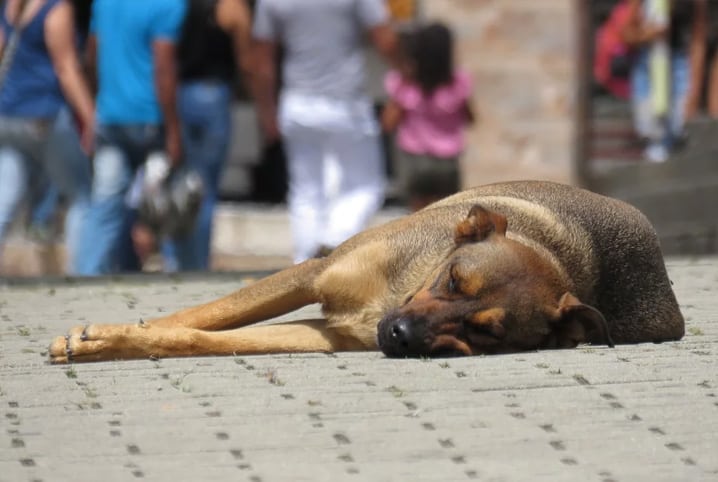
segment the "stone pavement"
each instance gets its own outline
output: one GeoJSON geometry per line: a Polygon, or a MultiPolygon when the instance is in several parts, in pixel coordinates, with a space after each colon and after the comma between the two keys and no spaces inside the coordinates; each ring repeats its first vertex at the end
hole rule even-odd
{"type": "MultiPolygon", "coordinates": [[[[214,480],[281,481],[534,480],[557,481],[718,481],[718,257],[669,259],[669,271],[687,322],[687,335],[681,342],[608,348],[587,346],[574,350],[459,359],[389,360],[377,353],[172,359],[55,366],[45,364],[43,354],[50,339],[76,323],[138,320],[216,297],[248,281],[237,276],[113,278],[100,281],[73,281],[0,283],[0,481],[209,481],[214,480]]],[[[290,317],[317,315],[314,306],[290,317]]]]}

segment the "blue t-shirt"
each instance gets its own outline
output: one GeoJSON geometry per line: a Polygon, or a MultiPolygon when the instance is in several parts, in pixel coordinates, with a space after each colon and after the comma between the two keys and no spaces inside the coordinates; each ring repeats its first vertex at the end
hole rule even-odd
{"type": "Polygon", "coordinates": [[[97,118],[99,124],[159,124],[163,121],[155,86],[153,52],[153,41],[177,42],[186,10],[186,0],[95,0],[93,4],[90,30],[97,38],[97,57],[99,90],[97,101],[97,118]]]}

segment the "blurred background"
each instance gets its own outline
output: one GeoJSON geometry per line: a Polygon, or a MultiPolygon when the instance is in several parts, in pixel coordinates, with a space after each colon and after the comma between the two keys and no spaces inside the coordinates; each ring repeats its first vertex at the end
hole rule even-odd
{"type": "MultiPolygon", "coordinates": [[[[546,179],[577,185],[631,202],[645,212],[656,227],[666,253],[686,255],[718,252],[718,122],[709,109],[711,79],[718,29],[718,1],[707,0],[700,103],[687,120],[679,142],[673,146],[665,159],[655,160],[646,156],[647,140],[636,127],[630,91],[617,90],[597,73],[598,37],[622,0],[387,0],[393,24],[398,31],[421,21],[440,20],[452,28],[456,40],[457,62],[473,76],[473,103],[478,119],[468,130],[466,149],[460,163],[462,187],[514,179],[546,179]]],[[[221,176],[220,202],[215,212],[210,269],[220,271],[280,269],[291,264],[291,238],[286,204],[287,172],[282,145],[264,146],[258,126],[255,106],[246,86],[236,81],[232,106],[233,129],[229,154],[221,176]]],[[[64,205],[61,197],[53,218],[51,235],[40,240],[27,231],[29,209],[15,220],[0,259],[0,276],[12,277],[59,275],[65,274],[65,248],[63,232],[64,205]]],[[[384,206],[371,223],[381,223],[409,212],[396,177],[393,137],[385,134],[383,141],[388,188],[384,206]]],[[[373,50],[367,47],[368,85],[378,115],[386,101],[383,82],[388,66],[373,50]]],[[[149,259],[143,271],[162,271],[161,259],[149,259]]],[[[79,9],[89,8],[89,2],[76,2],[79,9]]],[[[697,0],[673,0],[692,4],[697,0]]],[[[246,2],[254,10],[256,2],[246,2]]]]}

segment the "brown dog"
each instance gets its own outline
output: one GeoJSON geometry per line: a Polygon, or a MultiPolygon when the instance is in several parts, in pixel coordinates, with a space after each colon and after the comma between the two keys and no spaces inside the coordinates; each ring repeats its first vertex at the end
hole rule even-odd
{"type": "Polygon", "coordinates": [[[221,299],[142,324],[80,326],[52,342],[49,354],[54,363],[157,357],[335,351],[380,349],[389,356],[433,356],[489,354],[553,348],[570,348],[585,342],[601,344],[655,342],[680,339],[684,333],[684,322],[668,279],[656,234],[647,219],[632,206],[574,187],[544,182],[514,182],[480,187],[456,194],[411,215],[354,236],[325,258],[310,260],[263,279],[221,299]],[[321,303],[325,319],[249,327],[243,326],[268,319],[316,302],[321,303]]]}

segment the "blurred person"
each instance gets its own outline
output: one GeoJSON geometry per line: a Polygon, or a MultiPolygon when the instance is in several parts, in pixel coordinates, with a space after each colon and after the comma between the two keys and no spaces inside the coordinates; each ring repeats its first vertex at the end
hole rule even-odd
{"type": "Polygon", "coordinates": [[[594,41],[593,75],[596,82],[614,96],[621,99],[630,99],[630,76],[634,53],[631,48],[623,39],[623,30],[631,18],[632,14],[631,0],[618,0],[611,9],[608,16],[597,29],[594,41]]]}
{"type": "Polygon", "coordinates": [[[2,9],[0,48],[3,52],[0,84],[0,245],[4,239],[11,222],[34,180],[48,179],[46,168],[51,168],[51,162],[43,162],[53,125],[64,104],[63,94],[80,123],[82,135],[82,146],[87,152],[92,146],[94,118],[93,101],[81,71],[75,44],[76,35],[73,5],[67,0],[7,0],[2,9]]]}
{"type": "MultiPolygon", "coordinates": [[[[90,199],[91,182],[90,159],[88,153],[83,150],[77,118],[69,105],[65,101],[54,123],[49,138],[45,158],[50,180],[49,193],[45,195],[45,209],[50,209],[52,192],[55,191],[67,204],[64,220],[64,239],[67,255],[66,271],[70,274],[78,274],[79,244],[83,225],[90,199]]],[[[76,42],[79,51],[84,51],[89,31],[89,23],[92,0],[72,0],[75,16],[75,23],[77,34],[76,42]]]]}
{"type": "MultiPolygon", "coordinates": [[[[61,199],[68,203],[64,219],[64,228],[65,244],[68,256],[66,271],[73,275],[77,272],[76,263],[79,233],[86,208],[89,202],[90,178],[89,160],[87,153],[83,151],[77,118],[68,103],[64,101],[49,132],[44,158],[43,170],[34,181],[31,191],[29,223],[27,230],[29,238],[42,243],[51,243],[57,234],[56,229],[56,221],[61,199]]],[[[89,26],[89,11],[92,0],[72,0],[78,51],[82,50],[89,26]]]]}
{"type": "Polygon", "coordinates": [[[382,124],[385,131],[390,132],[397,131],[396,140],[399,180],[409,199],[409,207],[416,211],[435,201],[454,193],[460,189],[459,158],[465,148],[464,129],[475,120],[471,104],[472,82],[470,74],[465,70],[455,68],[452,30],[442,23],[432,23],[400,37],[401,55],[398,69],[389,71],[384,79],[388,100],[382,114],[382,124]]]}
{"type": "Polygon", "coordinates": [[[669,0],[668,22],[661,22],[651,0],[630,0],[630,17],[622,32],[623,40],[636,51],[631,77],[631,90],[635,127],[638,134],[648,142],[643,156],[650,162],[665,162],[674,148],[683,141],[685,120],[695,115],[700,102],[706,46],[707,20],[707,0],[669,0]],[[655,83],[656,77],[651,75],[651,50],[660,42],[666,42],[668,70],[668,106],[665,115],[656,112],[652,90],[661,87],[655,83]]]}
{"type": "Polygon", "coordinates": [[[177,85],[176,48],[187,6],[183,0],[154,0],[150,2],[95,0],[92,9],[90,35],[88,41],[88,62],[97,75],[97,126],[96,149],[93,161],[93,179],[90,204],[80,244],[83,253],[79,268],[82,275],[96,275],[118,271],[122,266],[122,252],[130,238],[132,214],[125,201],[126,194],[133,181],[136,171],[150,153],[162,150],[175,167],[181,162],[180,126],[177,111],[177,85]]]}
{"type": "Polygon", "coordinates": [[[251,14],[245,0],[189,0],[188,9],[177,50],[178,56],[180,87],[179,92],[179,114],[181,123],[183,151],[186,165],[201,174],[204,187],[203,201],[194,231],[185,237],[165,241],[163,248],[164,262],[166,271],[189,270],[205,270],[209,269],[213,213],[217,200],[221,172],[228,154],[230,140],[234,82],[237,78],[237,69],[242,72],[245,86],[251,87],[251,14]]]}
{"type": "Polygon", "coordinates": [[[288,202],[294,246],[293,261],[298,263],[331,249],[363,228],[384,202],[385,177],[378,125],[372,102],[364,87],[365,70],[363,48],[365,36],[380,53],[390,59],[394,55],[396,40],[384,2],[380,0],[260,0],[256,6],[253,30],[257,66],[256,93],[260,126],[268,143],[281,136],[287,155],[289,185],[288,202]],[[338,178],[336,193],[328,194],[325,168],[330,161],[336,166],[338,178]],[[279,47],[282,51],[281,63],[282,83],[277,100],[279,47]]]}

